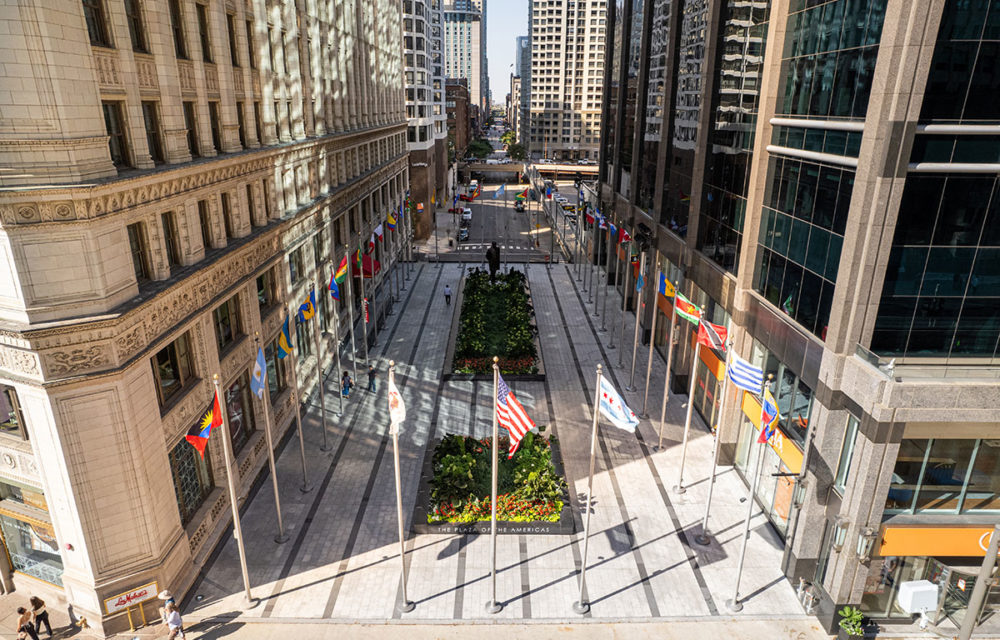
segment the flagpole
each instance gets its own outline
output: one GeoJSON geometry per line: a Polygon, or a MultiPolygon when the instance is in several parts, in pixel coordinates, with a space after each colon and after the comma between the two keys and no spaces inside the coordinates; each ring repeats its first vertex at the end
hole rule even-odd
{"type": "Polygon", "coordinates": [[[712,466],[702,525],[702,531],[695,536],[695,541],[703,546],[710,544],[710,537],[708,533],[710,509],[718,464],[719,448],[719,441],[721,433],[721,423],[726,405],[729,377],[729,370],[730,356],[734,343],[730,341],[727,349],[723,373],[723,379],[720,386],[721,397],[719,410],[713,435],[712,466]]]}
{"type": "MultiPolygon", "coordinates": [[[[691,365],[690,380],[686,416],[682,442],[681,459],[679,468],[678,483],[673,489],[675,493],[682,494],[686,492],[683,481],[684,469],[686,458],[686,453],[694,402],[694,395],[697,378],[696,373],[697,364],[699,360],[701,344],[696,338],[696,343],[691,365]]],[[[705,311],[704,306],[701,308],[702,318],[702,322],[705,311]]]]}
{"type": "Polygon", "coordinates": [[[585,283],[588,294],[588,303],[593,302],[593,255],[595,247],[596,231],[597,220],[595,211],[594,220],[588,233],[588,242],[585,244],[589,245],[586,257],[587,262],[585,276],[585,283]]]}
{"type": "Polygon", "coordinates": [[[585,520],[584,545],[579,584],[579,600],[573,604],[573,611],[582,615],[590,611],[590,604],[585,599],[585,578],[587,562],[591,516],[592,492],[596,453],[599,416],[600,393],[602,372],[602,366],[598,363],[596,371],[596,381],[593,411],[588,482],[587,497],[585,505],[585,520]]]}
{"type": "MultiPolygon", "coordinates": [[[[357,380],[357,353],[355,335],[353,310],[354,312],[353,297],[353,276],[351,272],[350,257],[350,249],[349,245],[345,244],[345,254],[348,258],[348,271],[346,279],[347,285],[347,295],[349,323],[349,331],[351,340],[352,352],[352,366],[355,380],[357,380]]],[[[341,390],[341,396],[343,395],[341,390]]]]}
{"type": "MultiPolygon", "coordinates": [[[[262,372],[263,384],[261,399],[264,417],[266,446],[268,450],[268,461],[276,506],[276,511],[278,530],[278,534],[274,537],[274,541],[279,544],[286,542],[289,538],[284,532],[283,522],[274,455],[273,438],[272,438],[269,400],[270,392],[266,372],[262,372]]],[[[258,348],[258,353],[262,352],[259,331],[255,331],[255,344],[258,348]]]]}
{"type": "MultiPolygon", "coordinates": [[[[739,591],[746,550],[750,531],[750,524],[752,517],[755,503],[756,491],[758,486],[764,450],[767,446],[767,442],[758,443],[756,464],[754,468],[749,497],[747,501],[748,505],[745,520],[737,573],[732,599],[726,601],[726,608],[733,613],[742,611],[743,606],[739,598],[739,591]]],[[[764,422],[764,403],[762,397],[761,408],[760,427],[763,433],[767,431],[764,422]]],[[[768,378],[764,389],[769,389],[774,374],[768,374],[768,378]]]]}
{"type": "MultiPolygon", "coordinates": [[[[636,306],[634,336],[631,365],[630,380],[629,384],[626,390],[630,392],[635,391],[634,383],[638,341],[641,320],[645,307],[645,297],[644,292],[640,289],[636,289],[636,306]]],[[[639,278],[643,278],[645,272],[646,256],[646,251],[642,251],[640,259],[639,278]]]]}
{"type": "MultiPolygon", "coordinates": [[[[604,297],[602,305],[601,317],[602,321],[599,332],[607,332],[606,323],[607,302],[609,295],[608,289],[610,285],[611,265],[612,244],[611,235],[611,228],[609,223],[607,227],[606,251],[607,255],[605,280],[604,289],[604,297]]],[[[612,344],[609,348],[613,348],[612,344]]]]}
{"type": "MultiPolygon", "coordinates": [[[[574,270],[577,282],[581,282],[581,269],[580,236],[581,228],[585,221],[586,213],[586,208],[580,203],[578,203],[578,214],[574,230],[574,270]]],[[[565,216],[565,212],[562,214],[565,216]]]]}
{"type": "MultiPolygon", "coordinates": [[[[400,611],[405,613],[412,611],[416,605],[408,599],[406,590],[407,582],[405,555],[405,541],[403,507],[401,489],[401,482],[399,444],[398,440],[399,432],[398,424],[390,423],[390,430],[393,440],[394,469],[395,479],[397,516],[398,524],[399,548],[401,567],[401,590],[402,600],[399,606],[400,611]]],[[[390,359],[387,388],[391,388],[394,384],[394,376],[395,362],[390,359]]],[[[393,399],[389,398],[390,404],[393,399]]]]}
{"type": "MultiPolygon", "coordinates": [[[[364,244],[360,230],[358,233],[359,239],[359,271],[360,289],[362,305],[362,320],[364,344],[364,363],[367,367],[369,356],[368,333],[367,325],[368,307],[364,279],[363,260],[364,256],[361,252],[361,248],[364,244]]],[[[435,242],[436,240],[436,231],[435,233],[435,242]]]]}
{"type": "MultiPolygon", "coordinates": [[[[342,365],[340,351],[339,326],[339,300],[333,300],[333,315],[332,322],[334,329],[334,350],[336,358],[336,370],[338,377],[342,369],[342,365]]],[[[339,413],[342,417],[344,413],[343,400],[343,394],[339,391],[337,394],[339,401],[339,413]]]]}
{"type": "Polygon", "coordinates": [[[619,352],[618,367],[623,369],[624,339],[624,333],[626,321],[628,294],[632,272],[631,263],[631,247],[629,245],[626,258],[623,262],[625,267],[625,280],[623,285],[622,296],[623,300],[621,318],[619,340],[619,344],[621,348],[619,352]]]}
{"type": "Polygon", "coordinates": [[[600,277],[601,279],[600,268],[601,264],[600,259],[600,244],[601,234],[599,234],[599,223],[595,215],[594,242],[594,250],[593,263],[592,267],[595,271],[595,275],[597,283],[597,289],[594,294],[594,309],[591,317],[596,318],[600,316],[598,309],[600,297],[600,277]]]}
{"type": "Polygon", "coordinates": [[[655,280],[653,284],[656,288],[653,292],[654,301],[652,313],[650,337],[647,364],[647,369],[645,379],[643,401],[641,417],[648,418],[647,405],[649,387],[652,364],[654,356],[654,346],[655,342],[658,311],[659,284],[662,276],[662,272],[658,267],[655,280]]]}
{"type": "Polygon", "coordinates": [[[678,283],[674,282],[675,291],[674,302],[672,310],[670,327],[667,335],[668,351],[667,355],[665,379],[664,386],[659,423],[657,451],[663,450],[663,431],[665,419],[665,413],[669,396],[671,369],[674,347],[674,336],[675,332],[677,315],[676,308],[676,296],[678,283]]]}
{"type": "MultiPolygon", "coordinates": [[[[301,420],[301,401],[297,377],[297,355],[294,348],[290,353],[293,393],[296,409],[296,425],[300,447],[300,453],[302,468],[302,485],[299,490],[303,493],[311,492],[312,488],[307,481],[305,448],[304,441],[304,437],[301,420]]],[[[291,334],[295,332],[297,344],[296,320],[294,314],[289,314],[289,341],[291,341],[291,334]]],[[[301,345],[296,344],[296,347],[301,347],[301,345]]]]}
{"type": "Polygon", "coordinates": [[[221,439],[224,453],[228,490],[232,509],[234,532],[234,537],[236,541],[245,591],[245,597],[247,605],[253,605],[254,601],[252,596],[248,568],[240,519],[238,502],[232,467],[233,466],[230,440],[229,421],[226,409],[225,400],[220,388],[219,376],[216,372],[213,376],[213,382],[216,396],[219,400],[219,406],[222,417],[224,434],[221,439]]]}
{"type": "MultiPolygon", "coordinates": [[[[376,257],[379,252],[378,246],[381,241],[376,235],[375,242],[375,249],[373,249],[371,257],[372,273],[372,298],[369,305],[372,309],[370,314],[373,321],[373,344],[377,344],[378,336],[377,302],[376,265],[376,257]]],[[[362,278],[364,277],[363,268],[362,269],[362,278]]]]}
{"type": "MultiPolygon", "coordinates": [[[[314,305],[314,316],[312,319],[314,342],[316,347],[316,363],[315,367],[317,378],[317,383],[319,390],[323,436],[323,443],[319,449],[324,452],[330,451],[332,447],[328,442],[326,413],[325,408],[325,387],[322,372],[322,344],[320,339],[319,320],[316,315],[320,311],[314,305]]],[[[311,298],[314,299],[315,289],[314,285],[310,287],[311,298]]]]}
{"type": "Polygon", "coordinates": [[[494,356],[493,361],[494,383],[493,395],[492,444],[491,506],[491,599],[486,605],[487,612],[494,614],[499,613],[504,606],[497,602],[496,591],[497,505],[498,468],[498,416],[497,412],[499,372],[498,357],[494,356]]]}

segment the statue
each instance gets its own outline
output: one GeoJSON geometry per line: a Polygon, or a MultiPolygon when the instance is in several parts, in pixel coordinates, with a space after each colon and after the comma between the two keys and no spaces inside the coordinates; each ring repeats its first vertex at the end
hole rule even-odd
{"type": "Polygon", "coordinates": [[[485,257],[488,263],[490,272],[490,280],[492,284],[495,280],[496,274],[500,267],[500,251],[495,241],[493,241],[490,247],[486,252],[485,257]]]}

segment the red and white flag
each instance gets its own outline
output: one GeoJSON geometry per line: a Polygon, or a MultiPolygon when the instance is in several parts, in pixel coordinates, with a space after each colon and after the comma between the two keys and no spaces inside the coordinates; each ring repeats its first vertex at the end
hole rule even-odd
{"type": "Polygon", "coordinates": [[[536,426],[530,418],[502,378],[498,373],[498,391],[496,409],[499,426],[506,428],[510,435],[510,442],[508,458],[513,456],[525,434],[536,426]]]}
{"type": "Polygon", "coordinates": [[[698,343],[714,350],[721,352],[725,352],[725,341],[727,337],[727,331],[725,327],[708,322],[702,318],[699,323],[698,336],[698,343]]]}
{"type": "Polygon", "coordinates": [[[397,434],[399,429],[399,425],[404,422],[406,415],[405,407],[400,393],[394,382],[394,373],[390,371],[388,382],[388,404],[390,419],[390,434],[397,434]]]}

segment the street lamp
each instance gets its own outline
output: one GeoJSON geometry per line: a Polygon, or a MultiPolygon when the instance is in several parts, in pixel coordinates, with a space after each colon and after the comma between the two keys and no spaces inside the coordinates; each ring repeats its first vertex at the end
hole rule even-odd
{"type": "Polygon", "coordinates": [[[849,524],[850,524],[849,520],[842,515],[838,515],[833,522],[833,534],[832,547],[835,552],[839,553],[843,548],[846,538],[849,524]]]}
{"type": "Polygon", "coordinates": [[[807,483],[806,478],[800,476],[796,481],[793,491],[792,501],[796,508],[801,508],[804,504],[807,492],[807,483]]]}
{"type": "Polygon", "coordinates": [[[870,560],[871,554],[877,535],[876,530],[871,527],[866,527],[863,531],[859,532],[857,542],[856,550],[860,562],[865,563],[870,560]]]}

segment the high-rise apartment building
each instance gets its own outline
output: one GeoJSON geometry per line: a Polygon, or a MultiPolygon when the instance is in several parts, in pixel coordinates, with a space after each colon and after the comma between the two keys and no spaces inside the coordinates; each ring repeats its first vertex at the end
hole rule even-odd
{"type": "MultiPolygon", "coordinates": [[[[602,211],[648,241],[648,283],[661,271],[716,324],[729,327],[735,353],[776,376],[771,387],[782,415],[778,430],[766,444],[759,444],[760,399],[752,393],[720,392],[723,354],[704,349],[693,367],[692,324],[681,321],[675,340],[674,377],[678,391],[697,376],[692,402],[709,424],[719,424],[723,456],[749,484],[759,476],[756,500],[785,546],[784,570],[794,585],[804,579],[824,625],[834,631],[839,606],[853,603],[874,619],[910,618],[895,602],[900,583],[926,578],[941,585],[941,615],[957,621],[984,612],[967,610],[968,594],[1000,507],[1000,393],[1000,152],[997,54],[1000,49],[1000,3],[939,0],[789,0],[617,0],[609,10],[608,84],[600,180],[602,211]]],[[[656,346],[665,350],[672,301],[648,289],[646,327],[657,312],[656,346]]],[[[533,74],[532,104],[540,102],[539,74],[533,74]]]]}
{"type": "MultiPolygon", "coordinates": [[[[409,124],[407,132],[407,147],[410,153],[410,188],[412,201],[424,205],[428,211],[447,200],[446,190],[448,166],[447,141],[447,116],[445,111],[444,40],[444,27],[442,0],[403,0],[404,33],[403,42],[404,75],[406,86],[406,108],[409,124]]],[[[431,227],[431,216],[418,216],[415,220],[415,233],[418,238],[428,237],[431,227]]]]}
{"type": "Polygon", "coordinates": [[[446,82],[446,109],[448,125],[448,135],[454,150],[456,159],[464,157],[472,135],[472,124],[470,99],[467,79],[462,78],[456,79],[448,78],[446,82]]]}
{"type": "MultiPolygon", "coordinates": [[[[324,290],[333,266],[403,200],[407,185],[406,132],[401,55],[402,23],[400,3],[387,0],[329,3],[168,0],[153,2],[32,0],[0,9],[0,52],[7,91],[0,91],[0,428],[0,583],[64,609],[67,602],[99,632],[121,632],[129,627],[120,595],[146,593],[145,619],[156,620],[157,588],[183,596],[231,522],[226,473],[233,474],[239,496],[245,497],[267,461],[268,429],[276,443],[295,428],[300,389],[314,386],[317,349],[310,326],[292,323],[296,358],[279,358],[278,336],[285,318],[316,288],[317,321],[325,329],[363,321],[358,287],[353,300],[334,301],[324,290]],[[211,407],[215,375],[219,375],[229,432],[212,434],[203,457],[184,437],[211,407]],[[266,358],[271,425],[249,384],[259,344],[266,358]],[[230,470],[223,463],[223,440],[231,443],[235,460],[230,470]]],[[[364,281],[377,314],[388,288],[383,283],[393,258],[380,243],[375,256],[383,268],[364,281]]]]}
{"type": "Polygon", "coordinates": [[[527,144],[527,132],[529,120],[529,106],[531,86],[531,41],[530,36],[517,36],[516,41],[514,72],[519,78],[519,99],[516,104],[517,113],[516,120],[516,127],[511,128],[515,131],[515,139],[523,145],[527,144]]]}
{"type": "Polygon", "coordinates": [[[449,0],[444,7],[445,35],[445,73],[448,78],[468,78],[471,100],[482,113],[488,113],[490,105],[490,97],[486,45],[486,0],[449,0]]]}
{"type": "Polygon", "coordinates": [[[529,0],[530,58],[528,113],[526,142],[530,156],[565,160],[598,159],[601,131],[601,113],[605,70],[606,0],[529,0]]]}

